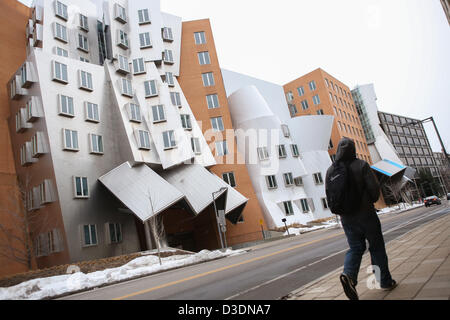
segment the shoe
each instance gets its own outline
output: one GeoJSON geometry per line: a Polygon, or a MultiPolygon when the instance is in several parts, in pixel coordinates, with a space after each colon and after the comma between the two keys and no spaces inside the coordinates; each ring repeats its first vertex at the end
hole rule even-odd
{"type": "Polygon", "coordinates": [[[357,293],[355,284],[353,280],[345,274],[344,273],[340,275],[340,280],[344,290],[344,292],[349,299],[352,300],[359,300],[358,293],[357,293]]]}
{"type": "Polygon", "coordinates": [[[390,284],[391,285],[386,286],[382,286],[381,289],[386,291],[390,291],[394,289],[398,285],[396,281],[394,280],[392,280],[390,284]]]}

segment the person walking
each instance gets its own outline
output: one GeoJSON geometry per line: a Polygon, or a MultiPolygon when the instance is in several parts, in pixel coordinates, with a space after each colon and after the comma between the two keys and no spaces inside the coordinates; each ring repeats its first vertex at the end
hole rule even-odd
{"type": "Polygon", "coordinates": [[[366,239],[368,242],[372,265],[379,267],[379,276],[376,274],[380,287],[385,290],[393,290],[397,284],[390,274],[386,250],[380,222],[373,204],[378,200],[380,193],[380,185],[369,164],[365,161],[356,158],[355,142],[348,138],[344,138],[339,142],[335,162],[327,171],[325,184],[327,199],[332,212],[339,215],[349,247],[345,257],[343,273],[339,276],[346,296],[351,300],[359,300],[356,288],[362,257],[366,249],[366,239]]]}

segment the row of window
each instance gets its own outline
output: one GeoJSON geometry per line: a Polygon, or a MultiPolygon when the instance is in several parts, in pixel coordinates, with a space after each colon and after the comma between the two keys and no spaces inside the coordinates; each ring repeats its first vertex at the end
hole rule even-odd
{"type": "MultiPolygon", "coordinates": [[[[268,147],[258,147],[257,150],[258,157],[260,161],[268,160],[270,156],[269,154],[268,147]]],[[[285,145],[278,145],[277,147],[278,153],[278,157],[281,158],[286,158],[287,154],[285,145]]],[[[293,158],[294,157],[298,157],[300,156],[298,146],[297,144],[291,144],[290,146],[293,158]]]]}
{"type": "MultiPolygon", "coordinates": [[[[303,198],[298,200],[300,205],[299,209],[304,213],[307,213],[315,210],[314,202],[312,198],[307,199],[303,198]]],[[[293,215],[294,211],[292,201],[284,201],[283,204],[284,213],[288,216],[293,215]]],[[[321,198],[321,201],[323,209],[328,209],[328,203],[326,198],[321,198]]]]}
{"type": "MultiPolygon", "coordinates": [[[[283,173],[283,177],[284,183],[286,187],[294,186],[303,186],[303,180],[301,177],[293,178],[293,174],[289,172],[290,173],[283,173]]],[[[277,180],[275,175],[270,175],[265,177],[268,189],[277,189],[278,185],[277,180]]],[[[320,185],[323,184],[323,180],[322,175],[320,172],[313,174],[313,179],[316,185],[320,185]]]]}
{"type": "MultiPolygon", "coordinates": [[[[82,236],[82,243],[83,247],[95,246],[99,244],[99,239],[97,231],[97,224],[87,224],[81,226],[82,236]]],[[[122,225],[119,223],[106,223],[105,226],[106,239],[108,239],[108,244],[116,244],[121,243],[123,239],[122,230],[122,225]]]]}
{"type": "Polygon", "coordinates": [[[391,133],[404,135],[416,137],[424,137],[425,135],[424,131],[420,128],[404,127],[392,124],[383,124],[383,128],[387,129],[391,133]]]}
{"type": "Polygon", "coordinates": [[[395,145],[413,146],[418,147],[422,146],[423,147],[428,147],[427,139],[423,138],[415,138],[408,136],[389,135],[391,142],[395,145]]]}
{"type": "Polygon", "coordinates": [[[350,92],[348,92],[344,89],[343,89],[339,86],[336,84],[334,84],[331,80],[329,81],[326,77],[325,79],[326,87],[331,88],[335,91],[341,94],[341,95],[346,97],[347,99],[352,100],[352,96],[350,92]]]}
{"type": "Polygon", "coordinates": [[[333,102],[333,100],[338,105],[340,104],[341,106],[351,110],[352,111],[356,113],[357,113],[357,111],[354,105],[349,102],[348,104],[347,101],[343,100],[339,96],[339,99],[336,95],[332,96],[334,95],[330,92],[329,93],[330,101],[333,102]]]}

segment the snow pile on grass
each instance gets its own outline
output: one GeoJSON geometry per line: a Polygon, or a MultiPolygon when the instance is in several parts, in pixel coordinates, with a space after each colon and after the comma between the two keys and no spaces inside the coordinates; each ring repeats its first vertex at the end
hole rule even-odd
{"type": "Polygon", "coordinates": [[[421,203],[416,203],[412,204],[406,203],[399,203],[398,205],[390,206],[392,207],[387,207],[382,209],[377,212],[379,215],[382,214],[384,214],[396,211],[400,212],[411,209],[423,206],[425,204],[421,203]]]}
{"type": "Polygon", "coordinates": [[[158,256],[150,255],[139,257],[120,267],[103,270],[86,274],[80,272],[64,275],[45,278],[34,279],[9,288],[0,288],[0,300],[37,300],[57,296],[68,293],[86,289],[94,288],[102,285],[111,283],[170,269],[181,267],[197,263],[224,257],[231,256],[243,253],[246,250],[233,250],[229,249],[224,252],[218,250],[214,251],[203,250],[198,253],[190,255],[174,255],[162,259],[162,265],[159,264],[158,256]]]}
{"type": "MultiPolygon", "coordinates": [[[[303,233],[308,232],[315,230],[329,228],[335,227],[337,224],[336,220],[334,219],[332,219],[321,223],[321,225],[311,226],[312,227],[294,228],[292,227],[288,228],[289,234],[289,235],[296,234],[294,235],[299,235],[303,233]]],[[[288,232],[285,232],[284,235],[288,235],[288,232]]]]}

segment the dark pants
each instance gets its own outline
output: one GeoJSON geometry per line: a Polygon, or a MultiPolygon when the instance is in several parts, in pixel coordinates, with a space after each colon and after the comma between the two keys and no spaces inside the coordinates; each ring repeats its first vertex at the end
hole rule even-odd
{"type": "Polygon", "coordinates": [[[386,253],[384,240],[379,219],[377,215],[373,213],[359,219],[350,221],[346,219],[342,219],[342,224],[350,249],[346,254],[344,266],[344,273],[352,279],[357,284],[358,274],[360,268],[362,257],[366,249],[366,238],[369,244],[369,250],[371,257],[372,265],[378,266],[380,270],[380,279],[376,279],[380,282],[381,287],[386,287],[390,285],[392,278],[388,266],[388,258],[386,253]]]}

